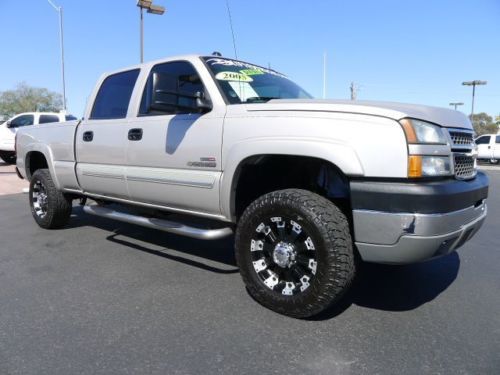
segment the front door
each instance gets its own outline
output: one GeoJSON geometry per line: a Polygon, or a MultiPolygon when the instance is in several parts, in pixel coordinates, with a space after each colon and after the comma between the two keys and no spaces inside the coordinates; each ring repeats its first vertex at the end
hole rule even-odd
{"type": "Polygon", "coordinates": [[[495,139],[495,143],[491,146],[493,146],[493,158],[496,160],[500,160],[500,135],[496,135],[495,139]]]}
{"type": "Polygon", "coordinates": [[[476,139],[476,143],[478,150],[478,158],[481,159],[490,159],[492,156],[492,151],[490,141],[492,136],[488,135],[484,135],[476,139]]]}
{"type": "Polygon", "coordinates": [[[221,156],[222,134],[225,107],[215,107],[207,112],[196,109],[196,97],[203,97],[207,95],[204,85],[193,65],[186,61],[174,61],[153,66],[145,86],[137,117],[128,122],[128,129],[132,136],[129,141],[127,160],[127,180],[131,198],[136,201],[186,211],[195,211],[213,215],[220,215],[219,196],[219,185],[221,174],[221,156]]]}

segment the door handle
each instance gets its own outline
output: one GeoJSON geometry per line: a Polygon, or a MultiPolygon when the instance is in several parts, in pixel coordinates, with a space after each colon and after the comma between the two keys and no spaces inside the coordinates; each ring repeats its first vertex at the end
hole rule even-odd
{"type": "Polygon", "coordinates": [[[142,139],[143,134],[143,130],[140,128],[133,128],[135,129],[130,129],[128,133],[128,140],[133,141],[138,141],[142,139]]]}
{"type": "Polygon", "coordinates": [[[87,131],[83,133],[83,141],[86,142],[91,142],[93,139],[93,131],[87,131]]]}

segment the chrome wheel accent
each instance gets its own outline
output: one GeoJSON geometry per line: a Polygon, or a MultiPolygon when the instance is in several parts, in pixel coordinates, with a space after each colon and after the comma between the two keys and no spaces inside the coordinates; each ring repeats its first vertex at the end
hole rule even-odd
{"type": "Polygon", "coordinates": [[[33,185],[32,194],[32,198],[31,196],[34,211],[37,216],[42,219],[47,215],[48,207],[48,196],[44,184],[38,179],[33,185]]]}
{"type": "Polygon", "coordinates": [[[316,274],[317,268],[316,247],[306,228],[291,219],[279,216],[273,216],[257,225],[250,245],[253,267],[259,278],[266,287],[282,295],[292,296],[305,291],[311,284],[316,274]]]}

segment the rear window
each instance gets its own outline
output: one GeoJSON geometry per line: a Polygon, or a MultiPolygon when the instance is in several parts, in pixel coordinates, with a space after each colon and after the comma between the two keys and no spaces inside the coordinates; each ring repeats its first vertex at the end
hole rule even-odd
{"type": "Polygon", "coordinates": [[[131,96],[140,70],[138,69],[112,75],[106,78],[102,84],[96,97],[91,114],[90,119],[118,119],[126,117],[131,96]]]}
{"type": "Polygon", "coordinates": [[[41,124],[59,122],[59,116],[55,115],[40,115],[39,124],[41,124]]]}

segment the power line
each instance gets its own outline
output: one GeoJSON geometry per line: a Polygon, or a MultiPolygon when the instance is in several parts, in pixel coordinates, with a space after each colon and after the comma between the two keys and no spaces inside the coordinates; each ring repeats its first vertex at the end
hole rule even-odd
{"type": "Polygon", "coordinates": [[[236,40],[233,25],[232,16],[229,3],[229,0],[226,0],[226,3],[228,14],[230,25],[232,36],[233,46],[234,50],[235,58],[238,59],[236,43],[236,40]]]}

